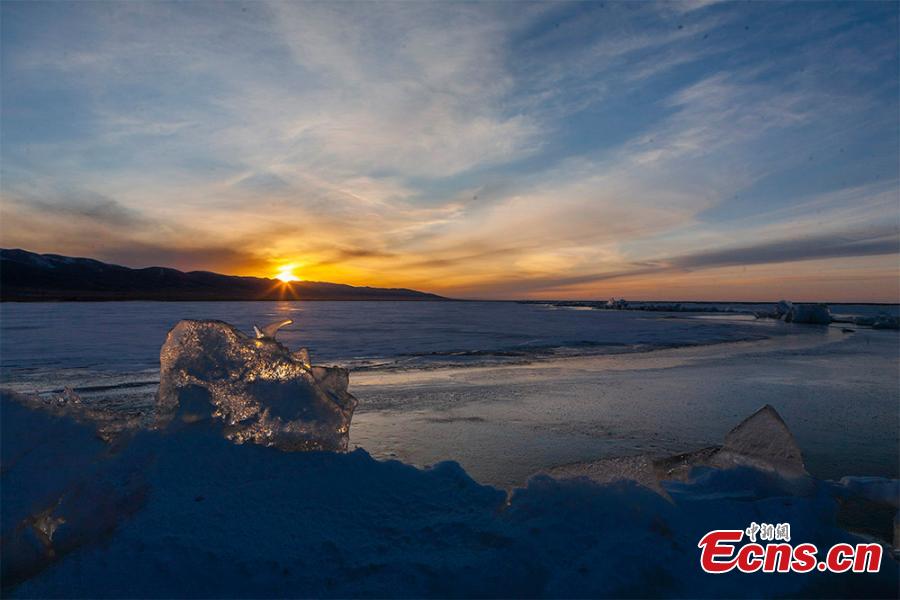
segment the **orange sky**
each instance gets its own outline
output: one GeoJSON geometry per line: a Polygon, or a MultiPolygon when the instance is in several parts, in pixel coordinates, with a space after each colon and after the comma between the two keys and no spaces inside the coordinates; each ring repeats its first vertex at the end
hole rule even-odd
{"type": "Polygon", "coordinates": [[[897,3],[415,3],[224,3],[215,11],[193,10],[191,3],[7,3],[2,3],[0,246],[93,258],[134,267],[161,266],[272,278],[290,264],[299,278],[370,286],[407,287],[461,298],[625,298],[707,300],[900,301],[900,48],[897,3]]]}

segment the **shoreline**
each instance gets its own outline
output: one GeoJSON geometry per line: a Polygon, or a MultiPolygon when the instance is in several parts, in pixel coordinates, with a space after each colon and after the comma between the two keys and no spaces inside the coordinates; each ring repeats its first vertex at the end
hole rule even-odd
{"type": "MultiPolygon", "coordinates": [[[[789,423],[800,422],[801,446],[813,451],[812,470],[823,478],[846,475],[900,476],[896,458],[884,458],[897,445],[898,429],[885,407],[900,400],[890,375],[899,373],[894,349],[897,333],[860,328],[846,334],[839,325],[821,326],[774,324],[759,327],[762,339],[709,341],[666,347],[628,348],[566,356],[531,356],[495,363],[351,368],[350,391],[361,400],[350,428],[351,446],[363,447],[378,459],[399,459],[419,467],[446,460],[458,460],[475,479],[501,487],[520,485],[533,473],[567,464],[595,460],[600,458],[675,454],[715,443],[736,420],[769,402],[785,415],[789,423]],[[846,411],[848,406],[860,406],[860,415],[848,414],[852,439],[860,440],[862,460],[849,464],[840,455],[849,453],[841,430],[823,421],[827,411],[846,411]],[[867,440],[865,418],[874,418],[877,435],[867,440]],[[830,374],[828,381],[818,381],[821,373],[830,374]]],[[[106,401],[109,408],[131,415],[152,415],[158,370],[134,371],[141,381],[132,381],[130,373],[84,373],[74,369],[60,371],[61,379],[50,391],[33,385],[41,380],[5,381],[0,387],[27,394],[37,388],[45,396],[68,385],[83,393],[87,404],[106,401]]],[[[703,318],[679,316],[678,320],[693,321],[703,318]]]]}

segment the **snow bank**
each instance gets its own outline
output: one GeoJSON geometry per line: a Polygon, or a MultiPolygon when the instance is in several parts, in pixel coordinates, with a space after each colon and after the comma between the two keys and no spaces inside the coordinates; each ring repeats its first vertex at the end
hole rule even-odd
{"type": "Polygon", "coordinates": [[[852,497],[857,497],[889,505],[900,510],[900,480],[876,477],[845,476],[835,485],[843,488],[842,493],[852,497]]]}
{"type": "MultiPolygon", "coordinates": [[[[898,566],[887,555],[879,575],[707,575],[699,569],[697,541],[710,529],[744,528],[752,521],[791,522],[792,538],[824,545],[856,539],[836,526],[833,486],[813,480],[802,490],[776,472],[743,467],[729,469],[697,468],[683,481],[663,481],[667,498],[629,480],[602,485],[583,478],[560,480],[541,475],[510,495],[474,481],[455,463],[447,462],[422,470],[394,461],[376,461],[363,451],[288,453],[254,444],[235,445],[223,437],[223,422],[212,416],[189,423],[174,421],[168,430],[140,433],[121,449],[105,448],[84,425],[3,403],[3,469],[4,545],[10,530],[27,531],[48,506],[56,527],[48,546],[32,541],[32,553],[44,557],[13,580],[3,573],[8,597],[176,597],[539,596],[562,597],[638,596],[747,597],[806,594],[844,596],[894,593],[898,566]]],[[[4,547],[4,565],[21,565],[22,546],[4,547]]]]}
{"type": "Polygon", "coordinates": [[[147,456],[140,445],[129,446],[126,453],[104,442],[94,424],[78,422],[62,407],[48,405],[40,409],[26,399],[4,391],[0,396],[0,421],[2,425],[0,459],[1,482],[0,521],[0,578],[4,588],[27,579],[79,547],[95,542],[110,534],[117,524],[140,507],[145,499],[146,488],[142,481],[147,456]]]}
{"type": "Polygon", "coordinates": [[[350,423],[357,401],[347,390],[349,379],[347,370],[336,367],[310,366],[308,350],[301,349],[294,353],[274,339],[276,330],[289,322],[281,322],[256,330],[257,338],[251,338],[225,322],[185,320],[178,323],[169,333],[160,353],[160,383],[157,400],[157,412],[162,426],[174,419],[191,420],[205,417],[209,413],[226,424],[225,435],[233,441],[240,443],[247,441],[279,447],[284,450],[321,450],[344,451],[347,447],[350,423]]]}

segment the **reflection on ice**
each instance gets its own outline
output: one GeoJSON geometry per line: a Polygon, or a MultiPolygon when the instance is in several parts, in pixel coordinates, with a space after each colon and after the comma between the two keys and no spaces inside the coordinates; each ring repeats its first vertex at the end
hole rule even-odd
{"type": "Polygon", "coordinates": [[[357,401],[347,390],[349,379],[348,370],[336,367],[311,366],[308,352],[305,348],[293,353],[275,339],[276,330],[292,321],[282,321],[256,330],[257,338],[252,338],[226,323],[219,321],[184,320],[178,323],[169,333],[160,353],[160,384],[157,399],[157,413],[160,424],[168,424],[174,418],[194,420],[212,417],[224,422],[226,437],[238,443],[249,441],[286,450],[319,450],[346,451],[350,423],[357,401]]]}

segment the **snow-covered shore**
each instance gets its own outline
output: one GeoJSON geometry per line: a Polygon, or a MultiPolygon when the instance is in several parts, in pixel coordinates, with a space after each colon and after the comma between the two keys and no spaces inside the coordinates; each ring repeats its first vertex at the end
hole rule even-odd
{"type": "Polygon", "coordinates": [[[4,596],[18,597],[376,597],[867,596],[892,596],[900,574],[892,545],[900,481],[880,478],[848,478],[836,483],[810,477],[793,434],[774,408],[766,406],[732,430],[719,445],[664,459],[649,456],[576,465],[533,476],[524,486],[505,491],[476,482],[454,461],[422,469],[394,460],[376,460],[361,448],[348,453],[322,450],[347,448],[347,425],[357,401],[347,391],[346,371],[313,366],[306,350],[291,351],[274,339],[274,328],[259,328],[255,339],[219,321],[184,321],[172,330],[161,352],[162,374],[155,427],[128,422],[115,427],[71,393],[52,400],[2,392],[2,445],[2,581],[4,596]],[[757,521],[790,524],[792,538],[826,548],[838,542],[880,541],[886,549],[879,574],[711,575],[700,569],[698,542],[711,529],[742,529],[757,521]]]}
{"type": "Polygon", "coordinates": [[[859,539],[838,527],[835,485],[810,479],[784,479],[775,473],[743,467],[729,469],[699,468],[685,481],[663,483],[670,500],[629,480],[600,485],[585,478],[562,480],[540,475],[510,494],[475,482],[454,462],[422,470],[394,461],[376,461],[363,451],[289,453],[253,444],[234,445],[212,420],[176,424],[164,431],[144,431],[110,448],[95,438],[90,425],[28,408],[6,397],[3,402],[3,579],[7,597],[287,597],[626,596],[891,596],[897,590],[897,563],[887,556],[878,575],[706,575],[699,568],[697,542],[710,529],[743,528],[752,521],[791,522],[793,539],[811,541],[821,546],[859,539]]]}

